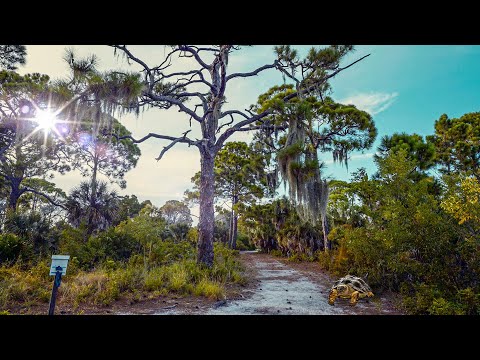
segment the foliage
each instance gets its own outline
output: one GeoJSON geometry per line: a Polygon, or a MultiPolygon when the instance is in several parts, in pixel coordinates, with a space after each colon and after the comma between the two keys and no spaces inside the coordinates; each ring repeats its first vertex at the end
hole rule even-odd
{"type": "Polygon", "coordinates": [[[35,212],[22,213],[10,211],[7,214],[4,226],[4,230],[20,237],[24,243],[22,254],[27,258],[33,255],[45,255],[50,253],[58,246],[58,235],[51,227],[51,223],[43,216],[39,213],[35,212]]]}
{"type": "Polygon", "coordinates": [[[418,167],[418,169],[423,171],[428,169],[435,165],[434,161],[435,155],[435,145],[428,141],[424,141],[422,136],[417,134],[395,133],[390,136],[386,135],[381,139],[381,143],[377,150],[379,152],[375,155],[375,159],[388,156],[389,152],[396,152],[403,148],[406,151],[407,157],[410,160],[415,162],[418,167]]]}
{"type": "Polygon", "coordinates": [[[0,45],[0,69],[2,68],[6,70],[16,70],[17,64],[24,65],[26,64],[26,45],[0,45]]]}
{"type": "Polygon", "coordinates": [[[240,222],[240,229],[246,233],[257,247],[267,252],[274,250],[278,250],[282,254],[286,256],[290,256],[296,253],[304,253],[311,256],[316,250],[321,248],[322,229],[321,229],[301,220],[292,204],[285,198],[268,203],[252,205],[246,209],[245,213],[240,222]]]}
{"type": "Polygon", "coordinates": [[[117,215],[115,220],[113,224],[117,225],[121,222],[137,216],[144,207],[148,204],[152,206],[151,200],[147,200],[140,203],[135,195],[126,195],[120,199],[118,206],[117,215]]]}
{"type": "Polygon", "coordinates": [[[461,179],[458,177],[445,177],[450,184],[449,189],[444,200],[442,201],[441,206],[445,211],[456,219],[460,225],[466,223],[477,235],[480,231],[480,182],[474,177],[468,177],[461,179]],[[458,179],[461,182],[458,184],[458,179]]]}
{"type": "Polygon", "coordinates": [[[164,218],[168,225],[178,224],[182,223],[190,227],[193,221],[192,216],[191,218],[190,210],[187,205],[180,201],[176,200],[168,200],[160,209],[163,218],[164,218]]]}
{"type": "MultiPolygon", "coordinates": [[[[101,174],[107,177],[111,183],[117,183],[122,189],[126,187],[125,173],[135,167],[141,154],[139,147],[130,141],[124,140],[117,141],[116,138],[103,136],[100,132],[98,128],[100,124],[94,121],[83,119],[77,129],[69,129],[69,133],[66,137],[70,159],[73,168],[79,170],[84,177],[88,177],[97,180],[97,174],[101,174]]],[[[111,119],[110,122],[111,131],[118,136],[127,136],[131,134],[117,119],[111,119]]],[[[102,116],[107,117],[104,113],[102,116]]]]}
{"type": "MultiPolygon", "coordinates": [[[[275,86],[259,97],[256,107],[257,114],[270,109],[273,113],[268,117],[269,121],[274,124],[273,128],[261,128],[256,135],[255,141],[263,144],[268,150],[274,149],[276,157],[277,169],[289,190],[289,196],[294,205],[299,216],[303,222],[308,222],[314,225],[321,224],[323,235],[323,247],[326,252],[331,246],[328,240],[328,227],[327,212],[329,189],[327,180],[322,178],[322,170],[324,163],[319,160],[319,152],[331,152],[334,162],[339,162],[348,167],[349,153],[354,150],[364,150],[371,147],[377,134],[376,128],[370,115],[350,104],[346,105],[335,103],[332,98],[321,96],[323,90],[319,90],[320,98],[308,93],[294,98],[287,102],[282,101],[292,92],[293,85],[285,84],[281,86],[275,86]]],[[[316,251],[319,246],[315,241],[312,251],[316,251]]]]}
{"type": "Polygon", "coordinates": [[[96,230],[103,230],[108,228],[114,221],[117,215],[119,198],[115,190],[109,190],[106,182],[100,181],[94,189],[89,182],[81,182],[79,186],[72,189],[69,195],[66,205],[68,215],[68,219],[71,224],[77,227],[85,222],[87,233],[90,234],[96,230]]]}
{"type": "Polygon", "coordinates": [[[0,234],[0,264],[8,261],[16,260],[21,253],[23,245],[20,238],[14,234],[7,233],[5,234],[0,234]]]}
{"type": "Polygon", "coordinates": [[[478,155],[480,151],[480,112],[474,112],[465,114],[459,118],[450,119],[445,113],[435,122],[435,134],[426,138],[435,145],[436,153],[436,158],[442,172],[448,174],[455,172],[459,172],[474,176],[480,180],[480,159],[478,155]]]}
{"type": "MultiPolygon", "coordinates": [[[[462,306],[458,299],[458,292],[468,288],[475,293],[479,292],[477,277],[480,270],[480,258],[478,254],[478,239],[461,235],[466,233],[460,225],[449,214],[442,211],[448,202],[452,207],[455,202],[448,196],[442,204],[437,197],[429,191],[429,184],[434,180],[427,176],[419,180],[412,179],[410,175],[417,165],[416,161],[408,156],[407,149],[401,149],[395,152],[390,152],[385,158],[377,158],[378,174],[376,179],[362,178],[349,184],[355,195],[355,199],[361,204],[355,208],[367,216],[363,222],[355,222],[345,221],[336,225],[332,231],[330,237],[335,249],[333,253],[320,259],[323,265],[337,274],[350,273],[361,276],[369,273],[369,283],[378,288],[388,288],[398,291],[402,289],[406,310],[413,313],[463,313],[456,307],[462,306]],[[371,186],[375,191],[368,190],[371,186]]],[[[459,194],[458,190],[450,189],[454,193],[459,194]]],[[[462,216],[460,212],[455,215],[462,216]]]]}
{"type": "Polygon", "coordinates": [[[2,120],[0,126],[0,175],[4,183],[4,187],[8,187],[9,208],[15,210],[19,199],[23,194],[32,190],[25,181],[34,178],[53,178],[53,170],[62,173],[71,170],[65,151],[66,144],[56,135],[58,129],[52,130],[42,129],[35,120],[35,116],[42,110],[48,108],[51,99],[55,95],[49,76],[36,73],[20,75],[12,71],[0,71],[0,107],[2,111],[2,120]]]}

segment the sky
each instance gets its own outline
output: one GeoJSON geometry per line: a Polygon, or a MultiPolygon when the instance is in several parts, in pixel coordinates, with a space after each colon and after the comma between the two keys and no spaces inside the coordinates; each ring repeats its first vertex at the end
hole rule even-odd
{"type": "MultiPolygon", "coordinates": [[[[321,158],[327,165],[324,175],[331,178],[348,180],[353,172],[360,167],[365,167],[370,174],[375,171],[373,156],[382,136],[398,132],[415,133],[425,136],[433,133],[434,122],[444,113],[452,118],[480,110],[480,46],[439,46],[435,45],[389,46],[385,45],[359,46],[341,62],[343,66],[365,55],[371,55],[338,75],[331,81],[333,91],[332,96],[337,102],[353,104],[371,114],[378,130],[378,137],[371,149],[351,154],[348,169],[339,164],[333,164],[332,154],[322,154],[321,158]]],[[[161,206],[168,200],[181,200],[186,189],[191,188],[191,178],[200,168],[200,157],[196,148],[190,148],[185,144],[176,144],[158,163],[155,159],[168,142],[163,140],[150,139],[139,145],[142,153],[137,166],[126,175],[127,188],[118,192],[124,195],[135,194],[141,201],[150,199],[155,206],[161,206]]],[[[66,48],[74,48],[79,57],[94,53],[100,59],[99,70],[116,69],[140,70],[133,65],[128,65],[122,57],[114,56],[113,49],[107,46],[67,45],[28,45],[27,50],[27,64],[19,68],[20,74],[35,72],[47,74],[53,79],[68,76],[68,69],[62,57],[66,48]]],[[[125,115],[119,118],[136,139],[151,132],[177,136],[190,129],[188,117],[174,109],[167,110],[149,109],[137,116],[125,115]]],[[[258,96],[273,86],[284,82],[277,70],[267,70],[255,77],[232,80],[226,93],[227,101],[224,109],[235,108],[242,110],[256,102],[258,96]]],[[[273,45],[263,45],[243,48],[229,57],[228,72],[247,72],[274,61],[273,45]]],[[[160,64],[165,56],[165,46],[153,45],[138,45],[128,47],[136,56],[152,66],[160,64]]],[[[78,172],[71,172],[65,175],[57,175],[53,181],[66,192],[83,180],[78,172]]],[[[195,61],[190,59],[179,59],[173,69],[188,69],[195,61]]],[[[247,133],[238,133],[229,139],[235,141],[248,141],[252,137],[247,133]]],[[[312,46],[294,46],[302,55],[312,46]]],[[[190,138],[200,137],[199,129],[194,125],[190,138]]],[[[198,216],[198,208],[191,211],[198,216]]]]}

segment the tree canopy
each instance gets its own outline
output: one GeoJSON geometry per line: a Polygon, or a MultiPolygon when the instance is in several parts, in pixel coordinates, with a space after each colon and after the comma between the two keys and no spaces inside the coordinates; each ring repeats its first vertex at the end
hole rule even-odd
{"type": "Polygon", "coordinates": [[[11,70],[16,70],[18,65],[26,65],[26,56],[27,54],[25,45],[0,45],[0,69],[11,70]]]}

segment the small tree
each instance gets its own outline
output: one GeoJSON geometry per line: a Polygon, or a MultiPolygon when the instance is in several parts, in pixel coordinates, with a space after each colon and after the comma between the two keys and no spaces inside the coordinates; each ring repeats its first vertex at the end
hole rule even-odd
{"type": "Polygon", "coordinates": [[[462,172],[468,175],[473,175],[480,181],[480,112],[475,112],[466,114],[458,118],[451,119],[444,113],[435,123],[435,134],[426,138],[435,144],[436,154],[436,159],[440,165],[440,171],[447,174],[451,174],[454,172],[462,172]]]}
{"type": "Polygon", "coordinates": [[[169,225],[184,223],[191,227],[193,220],[191,216],[190,210],[187,205],[180,201],[176,200],[168,200],[161,208],[160,206],[160,211],[168,226],[169,225]]]}
{"type": "Polygon", "coordinates": [[[397,152],[401,149],[405,150],[409,159],[416,162],[418,170],[423,171],[430,169],[435,164],[434,160],[435,156],[435,145],[428,141],[424,141],[423,136],[416,134],[396,133],[390,136],[386,135],[381,139],[381,143],[377,150],[378,152],[374,158],[377,159],[380,157],[386,158],[390,152],[397,152]]]}
{"type": "Polygon", "coordinates": [[[71,224],[77,227],[84,223],[87,230],[87,236],[97,230],[105,230],[113,223],[117,215],[119,199],[117,193],[113,190],[109,190],[106,182],[100,181],[95,189],[95,194],[90,182],[83,182],[77,187],[70,192],[68,200],[65,206],[68,213],[68,219],[71,224]]]}
{"type": "MultiPolygon", "coordinates": [[[[141,152],[137,145],[127,140],[122,140],[117,142],[114,138],[107,138],[96,132],[92,123],[83,121],[80,125],[78,129],[69,136],[68,140],[69,148],[68,146],[69,154],[72,159],[72,167],[79,170],[84,177],[90,177],[93,187],[97,180],[98,174],[101,174],[107,177],[111,183],[117,183],[122,189],[126,188],[126,182],[124,178],[125,173],[135,167],[141,152]]],[[[121,124],[116,119],[112,119],[112,130],[120,136],[130,135],[131,133],[121,124]]]]}

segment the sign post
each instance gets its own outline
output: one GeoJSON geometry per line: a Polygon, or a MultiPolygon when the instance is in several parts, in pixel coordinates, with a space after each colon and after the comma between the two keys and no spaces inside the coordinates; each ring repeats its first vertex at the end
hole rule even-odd
{"type": "Polygon", "coordinates": [[[68,263],[70,256],[68,255],[52,255],[52,263],[50,269],[50,275],[54,275],[55,277],[53,285],[51,297],[49,307],[49,311],[48,315],[54,315],[55,304],[59,285],[60,287],[61,279],[62,275],[65,275],[68,263]]]}

